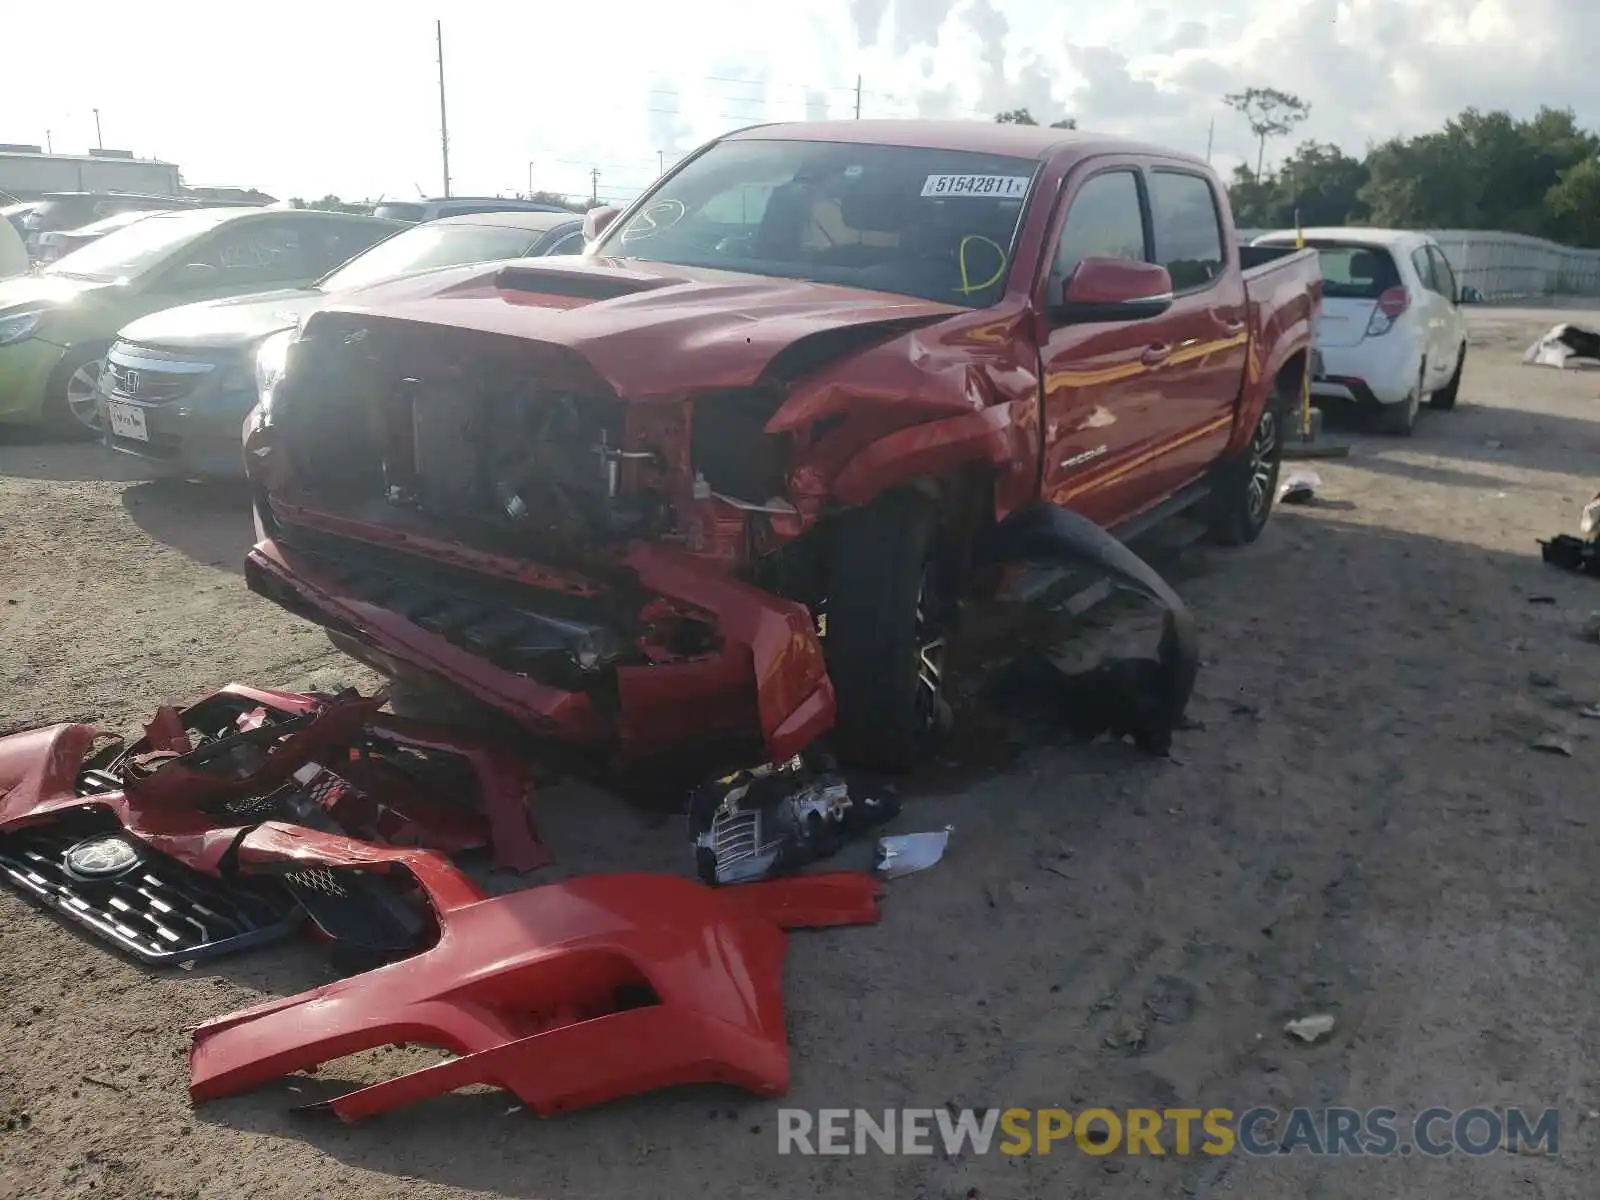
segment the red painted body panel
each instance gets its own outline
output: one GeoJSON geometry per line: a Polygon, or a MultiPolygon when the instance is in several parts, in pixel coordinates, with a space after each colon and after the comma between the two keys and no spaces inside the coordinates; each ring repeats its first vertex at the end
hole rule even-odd
{"type": "Polygon", "coordinates": [[[683,1083],[725,1082],[763,1096],[782,1094],[790,1077],[780,975],[787,940],[780,927],[876,921],[877,882],[861,876],[816,876],[717,890],[672,876],[636,875],[591,876],[488,899],[442,895],[427,881],[441,933],[435,947],[405,961],[208,1022],[195,1030],[190,1056],[191,1098],[200,1104],[345,1055],[399,1041],[443,1047],[459,1057],[317,1104],[352,1122],[410,1102],[477,1084],[505,1087],[536,1113],[548,1115],[683,1083]],[[619,998],[631,991],[646,1002],[626,1007],[619,998]]]}

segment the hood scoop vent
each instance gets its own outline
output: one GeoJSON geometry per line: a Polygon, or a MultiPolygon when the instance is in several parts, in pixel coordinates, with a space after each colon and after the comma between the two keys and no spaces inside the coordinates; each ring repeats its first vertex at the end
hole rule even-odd
{"type": "Polygon", "coordinates": [[[616,299],[672,285],[681,281],[630,274],[617,274],[592,270],[570,271],[523,265],[508,265],[500,269],[494,277],[494,286],[501,290],[560,296],[595,301],[616,299]]]}

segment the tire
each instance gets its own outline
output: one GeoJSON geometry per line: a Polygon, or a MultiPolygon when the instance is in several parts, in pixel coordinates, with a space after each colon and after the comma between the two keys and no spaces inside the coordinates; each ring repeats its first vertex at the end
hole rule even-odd
{"type": "Polygon", "coordinates": [[[944,636],[953,609],[938,569],[939,534],[937,507],[927,497],[905,490],[887,493],[868,506],[845,515],[837,532],[826,605],[826,655],[836,698],[834,749],[845,766],[898,773],[908,771],[930,751],[949,721],[943,686],[944,636]]]}
{"type": "Polygon", "coordinates": [[[1378,432],[1391,436],[1408,437],[1412,435],[1422,399],[1423,380],[1426,376],[1426,363],[1421,369],[1415,386],[1401,403],[1381,406],[1376,416],[1375,427],[1378,432]]]}
{"type": "Polygon", "coordinates": [[[1223,545],[1244,545],[1255,541],[1266,526],[1274,504],[1282,460],[1285,411],[1281,405],[1269,405],[1263,412],[1245,452],[1224,467],[1212,498],[1212,516],[1210,532],[1213,541],[1223,545]]]}
{"type": "Polygon", "coordinates": [[[47,384],[42,416],[45,429],[55,437],[66,440],[81,440],[101,435],[95,396],[101,364],[107,347],[76,349],[64,357],[47,384]]]}
{"type": "Polygon", "coordinates": [[[1463,343],[1458,353],[1455,369],[1446,385],[1429,397],[1429,406],[1435,410],[1444,411],[1453,410],[1457,403],[1464,365],[1467,344],[1463,343]]]}

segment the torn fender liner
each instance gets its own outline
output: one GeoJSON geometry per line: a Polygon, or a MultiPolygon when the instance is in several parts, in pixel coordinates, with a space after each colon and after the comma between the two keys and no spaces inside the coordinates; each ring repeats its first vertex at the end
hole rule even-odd
{"type": "Polygon", "coordinates": [[[1099,525],[1061,506],[1043,502],[1020,510],[992,529],[976,550],[980,565],[1027,561],[1089,567],[1105,575],[1114,586],[1142,596],[1165,607],[1157,660],[1116,660],[1084,674],[1061,677],[1060,700],[1080,732],[1132,735],[1141,748],[1160,755],[1168,752],[1172,732],[1180,726],[1198,674],[1198,636],[1192,615],[1178,594],[1134,552],[1099,525]]]}
{"type": "Polygon", "coordinates": [[[739,901],[740,888],[718,891],[669,875],[624,874],[585,877],[464,904],[435,901],[442,933],[435,947],[410,959],[207,1023],[196,1030],[190,1056],[192,1100],[200,1104],[333,1059],[389,1043],[414,1042],[439,1046],[459,1056],[314,1106],[350,1122],[431,1096],[478,1084],[500,1085],[543,1116],[675,1084],[721,1081],[763,1095],[782,1094],[790,1076],[780,979],[786,936],[765,914],[800,916],[819,904],[835,918],[863,908],[860,892],[831,882],[796,891],[797,879],[739,901]],[[830,896],[847,898],[847,905],[826,904],[830,896]]]}

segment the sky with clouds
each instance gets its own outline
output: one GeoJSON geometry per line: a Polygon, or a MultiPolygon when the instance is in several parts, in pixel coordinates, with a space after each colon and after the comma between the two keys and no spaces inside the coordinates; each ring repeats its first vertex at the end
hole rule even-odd
{"type": "Polygon", "coordinates": [[[1300,134],[1360,151],[1369,141],[1431,129],[1468,104],[1529,115],[1541,104],[1573,107],[1586,124],[1600,125],[1600,81],[1588,63],[1600,8],[1573,0],[1177,0],[1116,5],[1075,0],[789,0],[766,8],[743,0],[614,0],[609,4],[418,3],[290,0],[240,8],[178,0],[82,0],[71,6],[29,5],[0,47],[0,142],[44,143],[74,153],[94,145],[97,107],[106,145],[178,162],[189,184],[254,185],[281,197],[437,195],[442,184],[434,20],[443,18],[452,186],[456,194],[508,194],[529,187],[587,195],[596,169],[601,198],[629,199],[679,154],[728,129],[767,120],[853,117],[861,77],[861,116],[981,117],[1022,105],[1043,121],[1071,113],[1084,129],[1131,135],[1204,154],[1214,121],[1214,159],[1221,169],[1254,154],[1248,129],[1220,97],[1252,84],[1296,92],[1312,105],[1300,134]]]}

